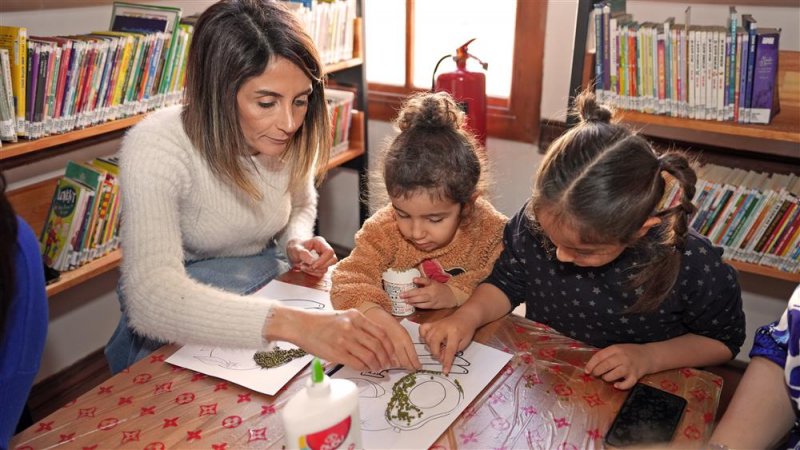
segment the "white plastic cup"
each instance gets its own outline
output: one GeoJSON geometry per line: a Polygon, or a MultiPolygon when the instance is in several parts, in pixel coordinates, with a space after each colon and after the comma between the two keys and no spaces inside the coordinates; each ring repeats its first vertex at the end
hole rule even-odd
{"type": "Polygon", "coordinates": [[[400,297],[401,293],[418,287],[414,284],[413,279],[422,276],[418,269],[414,268],[405,271],[397,271],[389,269],[383,273],[382,277],[384,289],[391,301],[392,307],[392,314],[396,316],[407,316],[415,313],[415,307],[400,297]]]}

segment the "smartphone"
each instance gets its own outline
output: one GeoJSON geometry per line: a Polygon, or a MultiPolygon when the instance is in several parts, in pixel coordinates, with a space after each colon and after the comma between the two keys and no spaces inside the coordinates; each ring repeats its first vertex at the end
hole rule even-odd
{"type": "Polygon", "coordinates": [[[685,399],[679,396],[638,382],[631,390],[614,420],[605,438],[606,444],[616,447],[670,442],[680,421],[687,403],[685,399]]]}

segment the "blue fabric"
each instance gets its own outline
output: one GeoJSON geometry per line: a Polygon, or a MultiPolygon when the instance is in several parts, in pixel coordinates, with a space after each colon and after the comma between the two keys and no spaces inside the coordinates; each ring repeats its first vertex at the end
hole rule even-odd
{"type": "Polygon", "coordinates": [[[43,268],[38,240],[31,229],[21,218],[17,217],[18,227],[14,265],[15,271],[15,287],[8,313],[5,335],[0,338],[0,449],[5,449],[15,429],[29,394],[35,377],[39,369],[47,332],[48,320],[48,307],[43,268]]]}
{"type": "MultiPolygon", "coordinates": [[[[212,258],[185,262],[186,273],[192,278],[198,281],[235,294],[245,295],[255,292],[280,274],[289,269],[285,256],[277,250],[275,246],[271,245],[264,249],[260,254],[242,257],[234,257],[212,258]]],[[[164,342],[138,335],[129,326],[122,289],[117,290],[121,311],[120,322],[104,350],[112,374],[118,373],[165,344],[164,342]]]]}
{"type": "Polygon", "coordinates": [[[789,301],[787,309],[779,320],[758,329],[754,338],[754,344],[750,354],[750,358],[758,356],[766,358],[784,369],[784,379],[793,405],[797,420],[790,436],[787,448],[795,449],[800,448],[800,286],[798,286],[789,301]]]}

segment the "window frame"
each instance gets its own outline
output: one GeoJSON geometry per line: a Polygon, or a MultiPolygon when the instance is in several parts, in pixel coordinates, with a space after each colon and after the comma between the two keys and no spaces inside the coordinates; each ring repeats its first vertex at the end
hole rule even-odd
{"type": "MultiPolygon", "coordinates": [[[[516,26],[515,31],[511,88],[509,98],[488,97],[487,102],[487,135],[493,137],[524,142],[537,143],[540,131],[540,109],[542,86],[545,30],[548,1],[517,0],[516,26]]],[[[368,115],[370,119],[389,121],[394,119],[404,99],[410,94],[424,89],[413,86],[414,34],[414,24],[415,0],[406,0],[405,37],[406,46],[405,57],[405,84],[400,86],[377,83],[368,83],[368,115]]]]}

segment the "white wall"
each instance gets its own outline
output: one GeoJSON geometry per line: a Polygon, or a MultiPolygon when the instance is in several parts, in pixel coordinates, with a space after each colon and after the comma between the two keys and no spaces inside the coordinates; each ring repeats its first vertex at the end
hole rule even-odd
{"type": "MultiPolygon", "coordinates": [[[[577,8],[577,0],[550,0],[548,4],[541,111],[542,119],[565,120],[577,8]]],[[[493,167],[495,183],[491,194],[496,207],[507,215],[514,214],[530,193],[532,175],[542,158],[535,145],[490,138],[487,144],[490,163],[493,167]]],[[[785,308],[789,297],[794,288],[793,283],[751,274],[741,274],[740,279],[743,291],[744,307],[747,317],[747,339],[738,358],[746,361],[754,332],[758,326],[775,320],[785,308]]],[[[761,27],[782,27],[781,50],[800,50],[800,7],[788,8],[742,6],[737,8],[738,12],[753,14],[761,27]]],[[[678,22],[683,22],[684,4],[628,0],[628,10],[639,20],[661,21],[670,16],[675,16],[678,22]]],[[[692,24],[724,24],[728,6],[708,5],[693,5],[692,10],[692,24]]],[[[395,133],[387,122],[369,121],[369,149],[371,161],[376,161],[383,142],[395,133]]],[[[356,228],[346,230],[327,223],[320,231],[330,234],[332,242],[340,236],[351,237],[356,228]]],[[[339,190],[337,185],[336,198],[352,198],[358,194],[354,190],[348,194],[339,190]]],[[[337,214],[351,218],[358,210],[345,211],[338,210],[337,214]]],[[[342,207],[339,203],[321,204],[321,209],[342,207]]]]}

